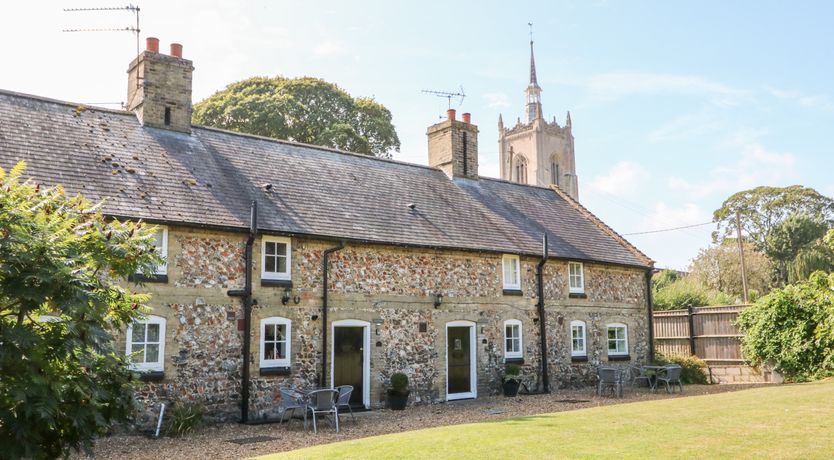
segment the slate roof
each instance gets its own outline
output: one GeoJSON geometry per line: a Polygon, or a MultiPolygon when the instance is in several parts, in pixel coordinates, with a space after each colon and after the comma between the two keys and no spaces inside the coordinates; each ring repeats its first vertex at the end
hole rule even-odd
{"type": "Polygon", "coordinates": [[[61,184],[70,192],[79,192],[94,201],[105,200],[104,213],[115,217],[242,230],[248,228],[250,200],[258,199],[260,231],[415,246],[540,255],[542,234],[548,231],[551,257],[647,267],[654,263],[570,198],[556,190],[491,179],[450,179],[439,169],[341,152],[328,149],[195,126],[191,135],[143,127],[132,113],[88,107],[0,90],[0,166],[7,170],[20,160],[28,162],[27,175],[46,185],[61,184]],[[263,184],[272,184],[272,191],[266,191],[263,184]]]}

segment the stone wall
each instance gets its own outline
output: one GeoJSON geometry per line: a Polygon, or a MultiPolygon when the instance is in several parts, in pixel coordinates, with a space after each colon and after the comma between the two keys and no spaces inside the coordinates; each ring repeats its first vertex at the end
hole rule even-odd
{"type": "MultiPolygon", "coordinates": [[[[521,295],[504,295],[499,254],[363,245],[349,245],[331,256],[329,293],[327,366],[323,382],[330,384],[333,321],[351,320],[365,325],[369,338],[370,373],[368,402],[373,407],[383,406],[390,375],[402,371],[410,377],[411,403],[422,404],[446,400],[446,324],[452,321],[467,321],[474,326],[476,341],[477,392],[480,396],[499,393],[504,367],[504,320],[515,319],[522,321],[524,383],[533,390],[539,386],[541,362],[535,276],[536,257],[521,257],[521,295]],[[444,295],[440,305],[434,305],[437,293],[444,295]]],[[[240,300],[228,296],[227,290],[242,288],[245,235],[170,227],[167,283],[146,283],[143,288],[152,294],[152,312],[167,319],[164,380],[143,384],[138,393],[148,418],[158,411],[158,401],[199,401],[206,404],[215,420],[233,420],[239,417],[243,315],[240,300]]],[[[335,244],[312,239],[292,238],[292,286],[260,285],[260,240],[254,245],[252,334],[250,415],[254,418],[275,416],[280,386],[291,385],[308,388],[317,386],[322,376],[322,317],[321,304],[322,252],[335,244]],[[274,315],[292,320],[290,368],[278,374],[260,370],[260,320],[274,315]],[[284,305],[285,290],[289,300],[284,305]]],[[[546,333],[551,388],[575,387],[591,383],[596,366],[607,361],[606,323],[620,322],[628,325],[630,361],[644,361],[648,350],[644,272],[640,270],[585,263],[586,298],[569,298],[567,285],[568,261],[550,260],[545,267],[546,333]],[[569,325],[575,319],[586,321],[588,360],[580,362],[571,359],[569,325]]]]}

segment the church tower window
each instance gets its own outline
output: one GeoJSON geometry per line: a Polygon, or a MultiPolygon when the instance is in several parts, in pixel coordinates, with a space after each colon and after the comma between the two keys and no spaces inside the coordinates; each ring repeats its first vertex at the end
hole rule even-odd
{"type": "Polygon", "coordinates": [[[527,184],[527,169],[528,167],[526,158],[522,156],[518,156],[515,163],[515,182],[523,184],[527,184]]]}

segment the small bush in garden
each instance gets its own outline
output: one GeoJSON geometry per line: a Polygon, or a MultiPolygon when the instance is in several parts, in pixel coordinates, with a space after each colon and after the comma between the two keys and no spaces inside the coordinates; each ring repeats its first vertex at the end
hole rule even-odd
{"type": "Polygon", "coordinates": [[[690,384],[708,384],[707,377],[704,371],[707,367],[706,362],[695,356],[667,355],[657,354],[656,359],[657,363],[661,365],[670,364],[676,364],[682,367],[681,379],[683,383],[690,384]]]}
{"type": "Polygon", "coordinates": [[[204,417],[206,410],[203,404],[199,403],[181,402],[177,402],[171,406],[170,410],[165,413],[165,435],[175,437],[179,437],[192,432],[204,423],[204,417]]]}
{"type": "Polygon", "coordinates": [[[392,374],[391,379],[391,384],[392,390],[400,393],[404,393],[407,391],[408,383],[408,377],[403,373],[397,373],[392,374]]]}
{"type": "Polygon", "coordinates": [[[503,379],[504,382],[513,381],[521,381],[521,368],[519,365],[512,363],[507,363],[505,366],[505,373],[503,379]]]}

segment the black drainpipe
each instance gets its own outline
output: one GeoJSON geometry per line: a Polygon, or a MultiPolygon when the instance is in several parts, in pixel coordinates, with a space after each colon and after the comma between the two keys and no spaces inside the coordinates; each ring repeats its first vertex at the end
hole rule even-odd
{"type": "Polygon", "coordinates": [[[549,381],[547,351],[546,326],[544,291],[544,284],[543,268],[548,259],[548,240],[546,232],[542,237],[543,250],[542,257],[537,266],[536,276],[537,280],[538,309],[540,333],[541,356],[542,370],[541,368],[542,384],[542,389],[544,393],[549,393],[549,381]]]}
{"type": "Polygon", "coordinates": [[[326,249],[323,253],[323,278],[322,311],[322,366],[319,381],[320,388],[326,388],[325,377],[327,369],[327,348],[328,326],[328,279],[329,255],[345,247],[345,241],[340,241],[338,245],[334,247],[326,249]]]}
{"type": "Polygon", "coordinates": [[[654,345],[653,316],[652,280],[653,270],[654,269],[650,268],[646,270],[647,307],[648,331],[648,339],[649,347],[647,355],[649,363],[653,363],[655,354],[654,345]]]}
{"type": "Polygon", "coordinates": [[[257,235],[257,202],[253,200],[251,204],[250,213],[250,229],[249,236],[246,242],[245,251],[245,281],[243,290],[238,289],[226,291],[228,296],[242,298],[244,312],[243,339],[243,349],[242,353],[243,361],[243,368],[241,386],[241,423],[249,423],[249,402],[250,396],[249,392],[250,370],[251,336],[252,278],[253,263],[252,256],[254,242],[257,235]]]}

